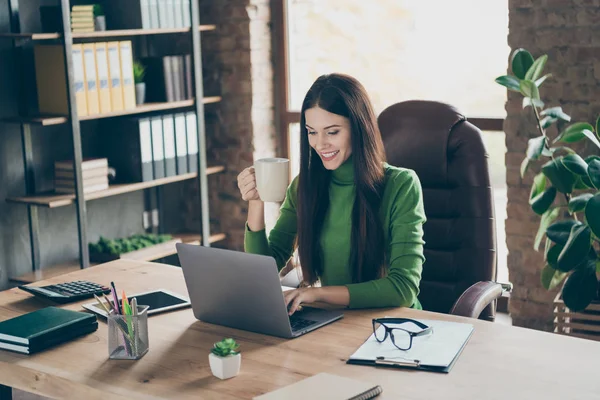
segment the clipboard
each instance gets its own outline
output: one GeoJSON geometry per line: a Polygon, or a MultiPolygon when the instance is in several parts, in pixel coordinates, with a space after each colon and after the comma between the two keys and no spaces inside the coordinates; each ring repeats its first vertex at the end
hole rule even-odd
{"type": "MultiPolygon", "coordinates": [[[[410,350],[404,351],[397,349],[388,337],[383,343],[378,343],[373,334],[352,354],[346,362],[347,364],[364,365],[380,367],[421,370],[426,371],[444,373],[449,373],[456,362],[474,331],[473,325],[469,324],[434,320],[418,320],[427,325],[433,327],[433,334],[428,337],[420,337],[414,338],[413,344],[410,350]]],[[[398,326],[409,330],[417,325],[407,323],[398,326]]]]}

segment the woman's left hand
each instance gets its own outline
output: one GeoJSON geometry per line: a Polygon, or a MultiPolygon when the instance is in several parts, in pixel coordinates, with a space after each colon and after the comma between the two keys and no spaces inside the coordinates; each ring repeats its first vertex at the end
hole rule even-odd
{"type": "Polygon", "coordinates": [[[286,304],[288,308],[289,315],[292,315],[295,311],[299,310],[302,303],[311,303],[319,301],[318,296],[318,288],[310,287],[302,288],[291,290],[284,292],[284,296],[286,304]]]}

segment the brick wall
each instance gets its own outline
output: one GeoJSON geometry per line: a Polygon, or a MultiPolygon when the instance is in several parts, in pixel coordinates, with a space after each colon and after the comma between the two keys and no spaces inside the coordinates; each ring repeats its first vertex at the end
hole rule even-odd
{"type": "MultiPolygon", "coordinates": [[[[255,157],[272,156],[276,154],[276,144],[274,128],[273,95],[273,76],[271,56],[270,9],[268,0],[200,0],[200,19],[202,24],[217,24],[216,31],[204,33],[202,39],[204,90],[206,95],[219,94],[223,98],[219,104],[206,106],[206,129],[208,156],[208,165],[226,165],[226,172],[209,176],[211,232],[225,232],[229,239],[218,246],[241,250],[243,246],[244,225],[247,214],[247,203],[241,200],[236,179],[239,172],[252,164],[255,157]]],[[[187,212],[190,229],[196,229],[199,225],[196,207],[197,185],[188,185],[187,190],[187,212]]],[[[267,220],[272,221],[277,210],[270,207],[267,211],[267,220]]]]}
{"type": "MultiPolygon", "coordinates": [[[[600,83],[600,32],[596,29],[600,18],[600,0],[509,0],[509,45],[513,50],[520,47],[528,49],[535,58],[546,53],[549,57],[545,72],[553,72],[553,77],[543,85],[541,92],[542,100],[549,106],[560,105],[576,121],[587,121],[593,124],[600,111],[600,101],[596,99],[600,83]]],[[[540,272],[543,267],[543,255],[532,250],[533,241],[539,225],[539,218],[529,209],[528,200],[533,174],[531,170],[522,181],[519,174],[519,167],[525,153],[528,139],[536,135],[535,122],[530,109],[522,110],[522,96],[509,91],[506,107],[507,115],[505,126],[507,152],[506,156],[508,195],[506,230],[509,253],[508,264],[510,279],[515,286],[509,303],[514,325],[546,330],[552,330],[552,301],[557,291],[549,292],[542,288],[540,282],[540,272]]],[[[555,137],[556,131],[549,130],[550,136],[555,137]]]]}

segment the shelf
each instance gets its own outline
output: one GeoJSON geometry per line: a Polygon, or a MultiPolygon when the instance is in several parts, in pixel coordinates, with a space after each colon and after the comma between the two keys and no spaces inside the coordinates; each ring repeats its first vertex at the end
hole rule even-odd
{"type": "MultiPolygon", "coordinates": [[[[197,173],[189,173],[165,178],[158,179],[146,182],[141,182],[126,184],[119,184],[111,185],[108,189],[90,193],[83,195],[86,201],[118,195],[176,182],[197,178],[197,173]]],[[[41,194],[32,196],[7,198],[6,202],[38,206],[42,207],[55,208],[69,205],[75,202],[75,194],[62,194],[58,195],[53,193],[41,194]]],[[[207,175],[215,174],[225,170],[225,166],[214,166],[207,168],[207,175]]]]}
{"type": "MultiPolygon", "coordinates": [[[[155,35],[181,33],[186,33],[190,32],[190,28],[171,28],[169,29],[138,29],[116,30],[111,30],[95,32],[77,33],[72,33],[73,39],[88,39],[130,36],[155,35]]],[[[62,38],[62,33],[0,33],[0,38],[9,39],[22,39],[38,41],[43,40],[54,40],[62,38]]],[[[216,25],[199,25],[199,31],[211,31],[216,29],[216,25]]]]}
{"type": "MultiPolygon", "coordinates": [[[[97,114],[79,117],[80,121],[95,120],[99,119],[154,112],[180,108],[189,107],[194,105],[194,99],[184,100],[185,101],[157,103],[147,103],[139,106],[133,109],[118,111],[102,114],[97,114]]],[[[68,122],[68,118],[64,116],[51,115],[53,116],[19,117],[5,118],[0,121],[3,122],[19,123],[46,126],[62,124],[68,122]]],[[[222,98],[219,96],[203,97],[203,104],[208,104],[220,102],[222,98]]]]}
{"type": "MultiPolygon", "coordinates": [[[[141,261],[151,261],[176,254],[175,242],[180,242],[199,245],[201,240],[201,236],[196,234],[184,233],[173,235],[174,241],[159,244],[122,255],[122,259],[141,261]]],[[[68,263],[57,265],[40,270],[30,272],[15,278],[10,279],[11,282],[21,284],[27,284],[61,275],[79,270],[80,268],[78,260],[68,263]]],[[[226,239],[227,235],[223,233],[219,233],[210,236],[209,242],[212,244],[226,239]]],[[[90,264],[90,266],[95,266],[100,264],[90,264]]]]}

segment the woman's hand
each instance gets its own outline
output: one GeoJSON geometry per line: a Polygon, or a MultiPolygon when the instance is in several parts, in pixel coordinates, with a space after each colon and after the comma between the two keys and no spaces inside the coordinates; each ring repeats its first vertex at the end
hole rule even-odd
{"type": "Polygon", "coordinates": [[[256,183],[255,172],[254,167],[248,167],[241,172],[237,177],[238,187],[242,196],[242,199],[246,201],[260,200],[260,198],[256,187],[256,183]]]}
{"type": "Polygon", "coordinates": [[[320,288],[309,287],[305,288],[302,288],[291,290],[284,292],[285,303],[288,308],[289,315],[291,315],[295,312],[301,309],[300,305],[303,303],[313,303],[319,300],[318,292],[320,288]]]}

